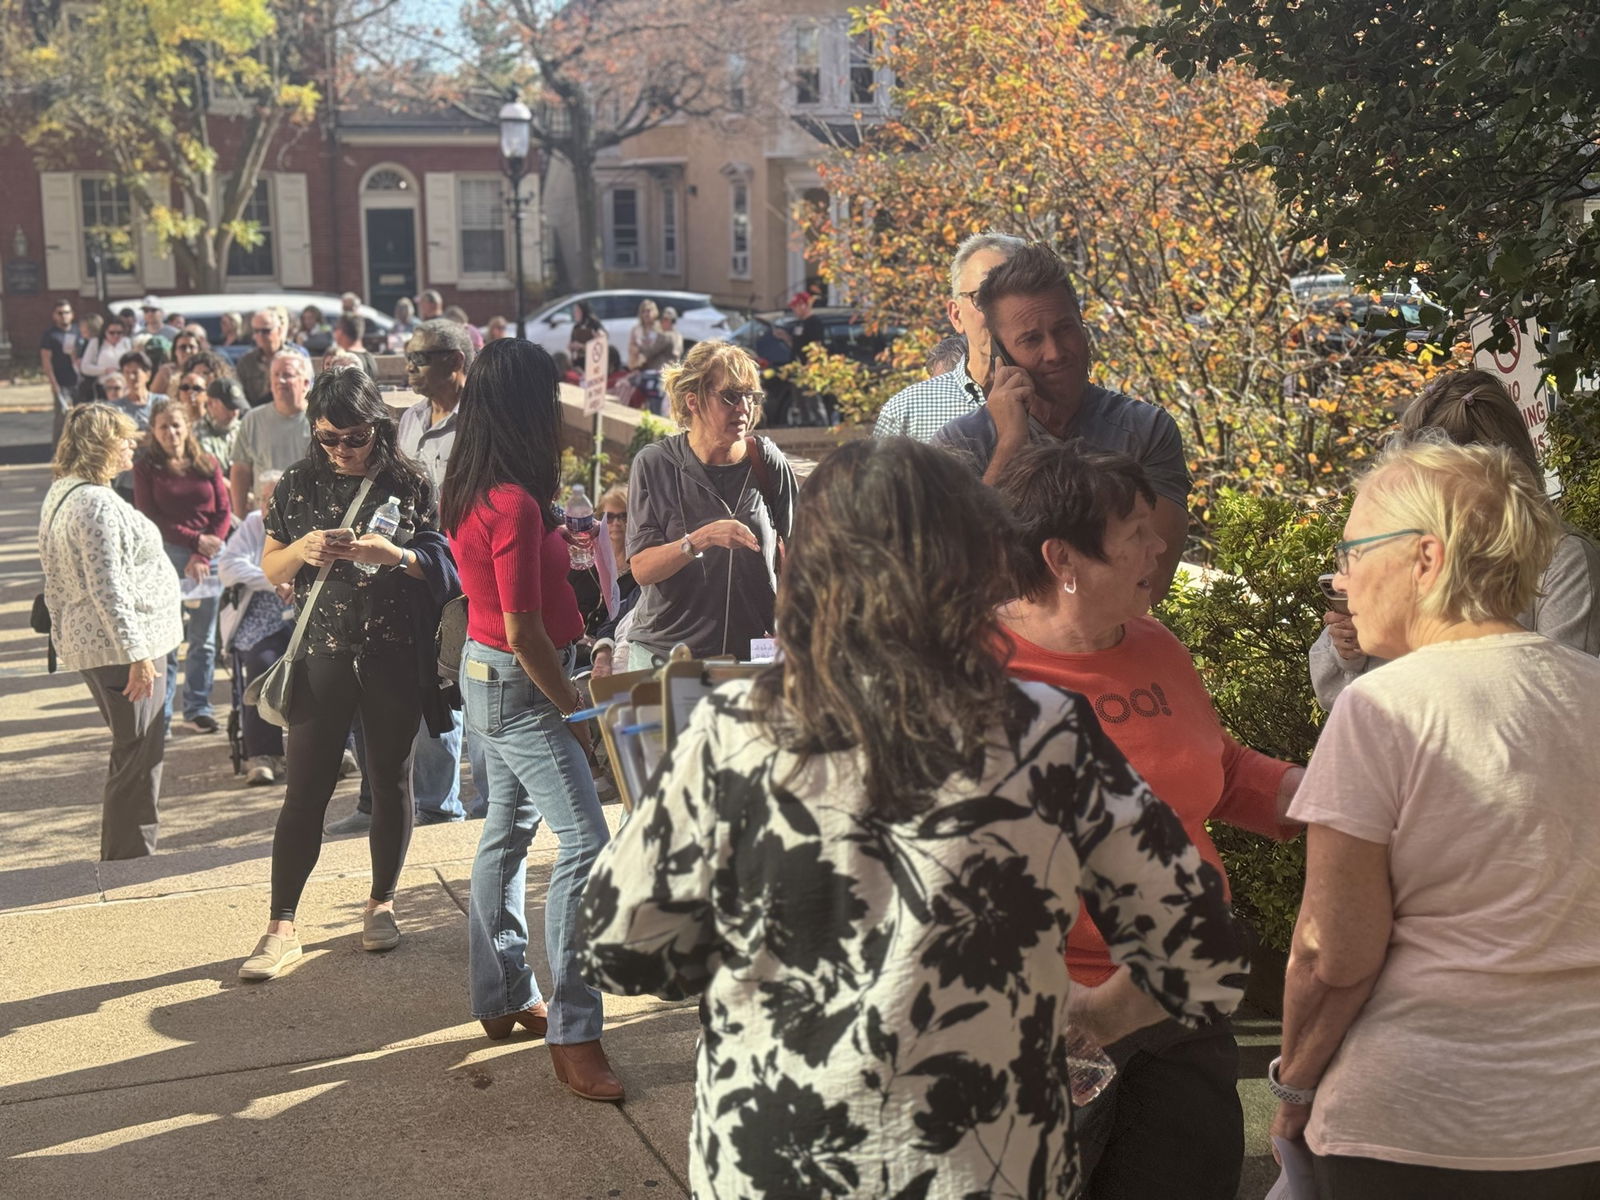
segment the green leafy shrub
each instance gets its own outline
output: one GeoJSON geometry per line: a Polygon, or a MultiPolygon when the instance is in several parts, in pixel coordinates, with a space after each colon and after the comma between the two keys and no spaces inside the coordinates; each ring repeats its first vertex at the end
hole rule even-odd
{"type": "Polygon", "coordinates": [[[1564,520],[1600,541],[1600,392],[1578,392],[1566,399],[1553,415],[1550,426],[1551,442],[1546,458],[1546,464],[1559,473],[1564,488],[1558,506],[1564,520]]]}
{"type": "MultiPolygon", "coordinates": [[[[1193,654],[1226,729],[1243,744],[1280,759],[1306,763],[1315,745],[1323,717],[1311,690],[1306,654],[1321,629],[1324,606],[1316,577],[1331,569],[1331,550],[1342,526],[1342,517],[1283,498],[1224,491],[1212,510],[1211,576],[1203,582],[1177,581],[1158,614],[1193,654]]],[[[1304,884],[1304,839],[1281,844],[1216,822],[1209,827],[1230,876],[1236,908],[1253,925],[1264,946],[1287,949],[1304,884]]]]}
{"type": "Polygon", "coordinates": [[[629,464],[643,448],[678,432],[677,425],[667,420],[647,413],[642,416],[626,452],[629,464]]]}

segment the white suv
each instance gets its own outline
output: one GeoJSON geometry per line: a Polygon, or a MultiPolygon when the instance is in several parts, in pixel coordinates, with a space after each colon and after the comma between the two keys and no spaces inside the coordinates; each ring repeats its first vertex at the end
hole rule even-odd
{"type": "Polygon", "coordinates": [[[729,337],[728,317],[710,304],[710,294],[704,293],[647,289],[614,289],[573,294],[552,302],[526,319],[525,336],[551,353],[566,352],[571,335],[576,301],[586,301],[605,329],[609,342],[625,358],[630,333],[637,324],[639,305],[646,300],[654,300],[659,310],[671,306],[678,312],[677,330],[683,335],[685,350],[698,341],[729,337]]]}

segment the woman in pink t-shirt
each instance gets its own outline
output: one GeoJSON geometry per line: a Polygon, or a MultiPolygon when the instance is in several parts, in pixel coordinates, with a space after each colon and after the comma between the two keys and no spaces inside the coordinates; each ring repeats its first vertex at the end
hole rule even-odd
{"type": "Polygon", "coordinates": [[[1394,448],[1362,482],[1334,557],[1361,647],[1390,662],[1350,683],[1336,701],[1289,815],[1308,823],[1307,881],[1287,973],[1282,1056],[1269,1067],[1269,1085],[1282,1102],[1272,1132],[1307,1142],[1320,1197],[1402,1197],[1406,1200],[1595,1200],[1600,1190],[1600,823],[1594,818],[1600,754],[1592,712],[1600,687],[1600,660],[1521,627],[1514,616],[1530,607],[1561,530],[1541,480],[1508,447],[1421,443],[1394,448]]]}
{"type": "Polygon", "coordinates": [[[468,371],[459,410],[458,430],[443,486],[442,518],[469,603],[468,633],[461,673],[466,725],[486,764],[489,805],[470,883],[469,964],[473,1010],[491,1039],[506,1038],[518,1023],[548,1042],[557,1078],[588,1100],[620,1101],[624,1092],[600,1045],[603,1017],[601,995],[579,972],[574,941],[578,908],[592,864],[609,837],[588,763],[589,736],[585,726],[567,720],[583,703],[570,678],[583,623],[568,577],[570,558],[564,530],[551,505],[560,479],[556,368],[546,351],[520,338],[489,342],[468,371]],[[561,842],[545,905],[545,934],[553,984],[547,1003],[541,999],[526,957],[528,934],[524,913],[526,853],[542,816],[561,842]]]}

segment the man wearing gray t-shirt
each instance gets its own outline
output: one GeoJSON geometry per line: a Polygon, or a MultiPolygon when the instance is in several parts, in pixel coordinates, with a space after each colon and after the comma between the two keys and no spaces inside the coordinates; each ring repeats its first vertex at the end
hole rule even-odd
{"type": "Polygon", "coordinates": [[[240,420],[240,427],[234,445],[230,474],[233,509],[236,514],[250,512],[250,494],[256,477],[268,471],[282,471],[309,454],[311,430],[307,414],[307,396],[311,382],[311,363],[302,353],[283,349],[271,359],[269,373],[272,402],[250,410],[240,420]]]}
{"type": "Polygon", "coordinates": [[[1049,247],[1037,243],[1020,250],[985,276],[974,300],[989,330],[994,364],[985,405],[944,425],[931,442],[965,459],[987,484],[996,485],[1013,457],[1032,441],[1081,439],[1093,449],[1125,453],[1142,465],[1157,496],[1152,524],[1166,543],[1151,590],[1157,599],[1165,594],[1183,551],[1188,528],[1187,502],[1190,480],[1177,424],[1164,409],[1088,383],[1089,348],[1078,300],[1065,265],[1049,247]]]}

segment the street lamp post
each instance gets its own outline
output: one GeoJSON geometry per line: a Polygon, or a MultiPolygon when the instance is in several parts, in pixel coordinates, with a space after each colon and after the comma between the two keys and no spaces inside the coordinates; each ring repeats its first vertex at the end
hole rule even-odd
{"type": "Polygon", "coordinates": [[[523,250],[524,197],[521,192],[521,182],[526,172],[530,148],[530,130],[532,115],[528,107],[519,101],[511,100],[502,105],[499,115],[501,149],[505,172],[511,183],[510,203],[513,215],[515,250],[515,284],[516,336],[525,338],[525,288],[523,250]]]}

